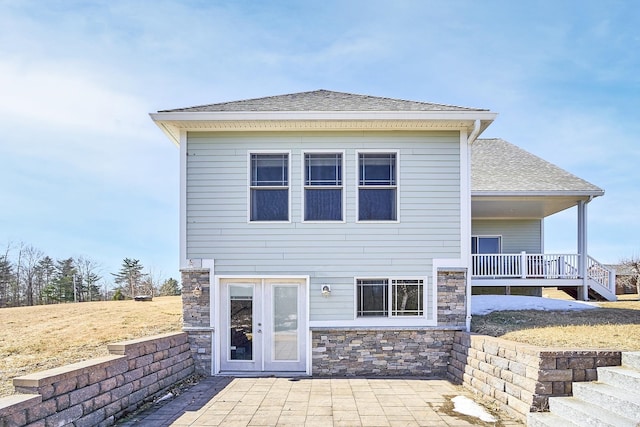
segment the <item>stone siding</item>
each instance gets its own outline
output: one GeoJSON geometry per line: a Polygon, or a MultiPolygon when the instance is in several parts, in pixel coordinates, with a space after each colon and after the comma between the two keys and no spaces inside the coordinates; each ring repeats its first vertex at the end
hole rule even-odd
{"type": "Polygon", "coordinates": [[[447,330],[418,329],[396,330],[354,330],[329,329],[325,330],[313,330],[312,335],[312,371],[314,376],[398,376],[445,377],[452,348],[455,331],[447,330]]]}
{"type": "Polygon", "coordinates": [[[450,269],[444,270],[440,269],[437,274],[437,317],[439,326],[454,326],[466,328],[466,303],[466,269],[450,269]]]}
{"type": "Polygon", "coordinates": [[[207,268],[189,268],[181,271],[182,285],[183,325],[183,329],[188,335],[188,339],[195,366],[196,372],[205,375],[211,375],[212,370],[213,352],[212,340],[213,334],[213,328],[211,327],[210,292],[210,270],[207,268]],[[193,291],[197,285],[201,290],[201,296],[194,296],[193,291]]]}
{"type": "Polygon", "coordinates": [[[493,337],[472,334],[465,332],[456,332],[451,361],[448,370],[449,378],[460,383],[483,397],[496,402],[499,408],[510,414],[523,420],[529,412],[548,410],[548,398],[552,396],[571,396],[573,382],[592,381],[597,379],[597,368],[603,366],[617,366],[621,364],[621,352],[606,350],[580,350],[547,348],[528,345],[493,337]]]}
{"type": "Polygon", "coordinates": [[[13,379],[15,390],[18,394],[0,399],[0,423],[2,427],[27,426],[38,427],[71,425],[77,427],[111,426],[120,417],[139,408],[143,404],[176,383],[193,374],[194,370],[186,333],[173,333],[108,345],[110,355],[13,379]]]}

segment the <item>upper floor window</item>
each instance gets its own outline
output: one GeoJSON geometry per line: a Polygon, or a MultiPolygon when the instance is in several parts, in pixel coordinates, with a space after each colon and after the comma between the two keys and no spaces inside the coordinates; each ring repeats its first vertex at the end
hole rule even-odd
{"type": "Polygon", "coordinates": [[[278,153],[274,154],[250,154],[250,221],[289,221],[289,155],[285,153],[278,153]]]}
{"type": "Polygon", "coordinates": [[[358,158],[358,221],[397,221],[397,153],[359,153],[358,158]]]}
{"type": "Polygon", "coordinates": [[[305,153],[304,158],[304,221],[341,221],[343,217],[343,165],[341,153],[305,153]]]}

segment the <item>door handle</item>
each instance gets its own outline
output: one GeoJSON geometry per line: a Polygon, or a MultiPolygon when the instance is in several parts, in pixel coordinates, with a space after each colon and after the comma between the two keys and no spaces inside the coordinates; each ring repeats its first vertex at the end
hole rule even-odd
{"type": "Polygon", "coordinates": [[[257,333],[262,333],[262,330],[260,329],[258,329],[257,333]]]}

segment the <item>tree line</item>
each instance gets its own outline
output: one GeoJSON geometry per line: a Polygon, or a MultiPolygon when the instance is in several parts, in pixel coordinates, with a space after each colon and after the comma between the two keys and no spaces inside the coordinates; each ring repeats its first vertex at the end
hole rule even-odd
{"type": "Polygon", "coordinates": [[[54,259],[32,245],[21,244],[17,245],[8,244],[0,256],[0,308],[74,302],[96,301],[114,299],[129,299],[139,295],[151,296],[172,295],[180,295],[179,282],[172,278],[164,279],[151,272],[144,272],[144,267],[138,259],[125,258],[119,271],[104,277],[99,263],[85,256],[54,259]]]}

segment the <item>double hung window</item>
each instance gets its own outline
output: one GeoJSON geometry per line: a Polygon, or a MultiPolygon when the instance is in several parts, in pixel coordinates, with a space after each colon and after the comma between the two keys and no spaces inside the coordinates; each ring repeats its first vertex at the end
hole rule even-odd
{"type": "Polygon", "coordinates": [[[289,221],[289,155],[285,153],[263,154],[250,154],[250,221],[289,221]]]}
{"type": "Polygon", "coordinates": [[[376,279],[357,279],[356,283],[357,291],[357,317],[366,317],[370,316],[387,317],[420,316],[424,314],[424,279],[414,279],[378,278],[376,279]]]}
{"type": "Polygon", "coordinates": [[[358,156],[358,221],[397,221],[397,153],[361,153],[358,156]]]}
{"type": "Polygon", "coordinates": [[[304,158],[304,221],[343,221],[343,157],[341,153],[305,153],[304,158]]]}

